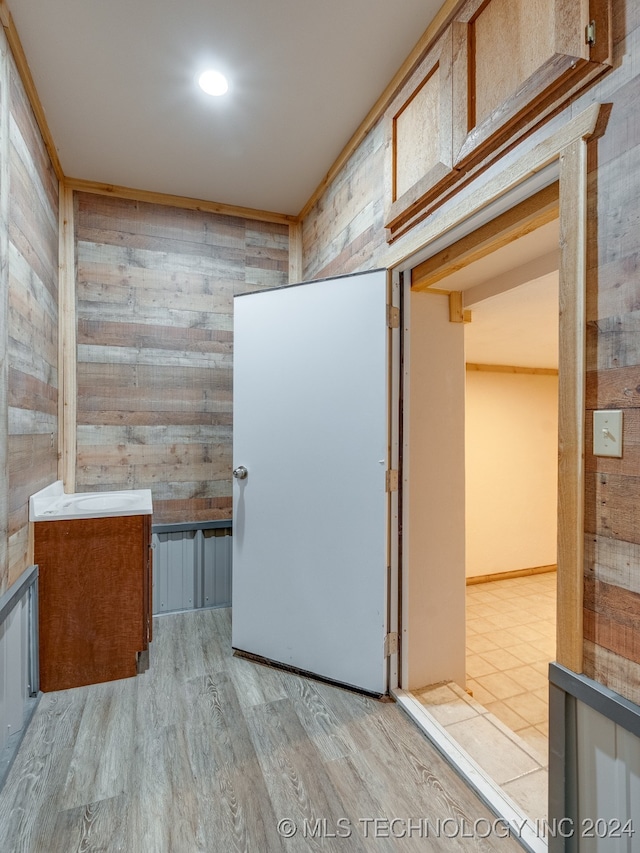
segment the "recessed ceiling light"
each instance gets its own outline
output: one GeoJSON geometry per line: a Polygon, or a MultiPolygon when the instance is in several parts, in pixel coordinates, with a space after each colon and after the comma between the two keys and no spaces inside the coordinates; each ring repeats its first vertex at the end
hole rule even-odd
{"type": "Polygon", "coordinates": [[[199,85],[204,92],[213,96],[220,96],[226,93],[228,89],[228,82],[224,75],[217,71],[213,70],[205,70],[199,77],[198,81],[199,85]]]}

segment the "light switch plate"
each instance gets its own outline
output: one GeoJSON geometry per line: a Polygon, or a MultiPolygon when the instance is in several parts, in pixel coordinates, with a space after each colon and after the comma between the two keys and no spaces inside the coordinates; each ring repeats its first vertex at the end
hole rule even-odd
{"type": "Polygon", "coordinates": [[[593,452],[594,456],[615,457],[622,457],[622,437],[623,415],[622,410],[603,410],[593,412],[593,452]]]}

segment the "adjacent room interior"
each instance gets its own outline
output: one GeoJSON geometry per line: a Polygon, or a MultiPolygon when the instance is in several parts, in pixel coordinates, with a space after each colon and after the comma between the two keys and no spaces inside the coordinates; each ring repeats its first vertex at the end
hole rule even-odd
{"type": "Polygon", "coordinates": [[[416,689],[413,694],[494,782],[530,817],[541,820],[547,817],[548,757],[548,663],[555,658],[556,588],[558,383],[558,224],[556,219],[478,260],[451,273],[437,287],[463,291],[468,323],[464,323],[465,390],[464,395],[465,456],[464,521],[465,536],[466,662],[464,683],[447,682],[416,689]]]}

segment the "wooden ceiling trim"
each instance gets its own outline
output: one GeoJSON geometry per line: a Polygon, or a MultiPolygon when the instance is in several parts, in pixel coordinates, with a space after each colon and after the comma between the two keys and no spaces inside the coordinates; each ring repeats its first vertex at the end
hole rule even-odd
{"type": "Polygon", "coordinates": [[[65,186],[75,191],[83,192],[187,209],[278,224],[289,225],[298,221],[296,216],[261,210],[224,204],[200,199],[185,197],[104,183],[74,178],[65,178],[65,186]]]}
{"type": "Polygon", "coordinates": [[[47,122],[45,113],[39,98],[21,42],[10,11],[7,6],[5,0],[0,0],[0,20],[4,29],[7,40],[32,109],[55,173],[59,181],[64,180],[64,175],[55,144],[47,122]]]}
{"type": "Polygon", "coordinates": [[[394,77],[380,96],[354,134],[343,149],[298,215],[300,221],[306,216],[374,126],[384,115],[389,105],[433,44],[453,18],[466,0],[445,0],[440,9],[394,77]]]}

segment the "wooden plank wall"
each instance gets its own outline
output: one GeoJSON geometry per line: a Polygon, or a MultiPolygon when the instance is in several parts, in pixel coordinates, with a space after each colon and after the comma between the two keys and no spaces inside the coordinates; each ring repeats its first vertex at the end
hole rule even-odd
{"type": "MultiPolygon", "coordinates": [[[[4,557],[0,566],[0,593],[13,583],[30,563],[28,515],[28,497],[57,478],[57,357],[58,183],[12,57],[9,52],[2,64],[0,85],[4,105],[9,105],[8,139],[3,139],[0,149],[3,153],[2,178],[8,181],[8,215],[0,223],[4,273],[0,281],[5,316],[2,348],[6,348],[6,398],[2,399],[0,417],[6,425],[6,435],[0,428],[0,440],[5,446],[0,458],[3,464],[0,505],[6,500],[7,523],[0,552],[4,557]]],[[[2,31],[3,52],[7,49],[2,31]]],[[[7,123],[1,125],[5,137],[7,123]]]]}
{"type": "Polygon", "coordinates": [[[385,136],[383,122],[379,121],[324,193],[313,206],[303,221],[303,279],[307,280],[376,268],[376,258],[385,246],[383,181],[385,136]]]}
{"type": "MultiPolygon", "coordinates": [[[[636,702],[640,702],[640,381],[640,111],[640,4],[631,0],[613,3],[614,69],[542,130],[549,133],[595,101],[611,105],[608,123],[602,137],[589,145],[589,213],[587,321],[588,326],[586,435],[590,436],[592,410],[619,406],[625,413],[623,459],[595,459],[586,447],[587,486],[585,500],[585,673],[636,702]]],[[[375,268],[384,254],[385,240],[381,217],[384,182],[380,125],[374,127],[303,220],[304,275],[336,274],[375,268]]],[[[525,151],[541,132],[518,148],[525,151]]],[[[490,180],[490,170],[477,180],[490,180]]]]}
{"type": "Polygon", "coordinates": [[[76,193],[77,309],[77,446],[76,491],[152,488],[155,522],[167,523],[231,518],[232,382],[232,314],[234,294],[288,283],[288,226],[87,193],[76,193]]]}

